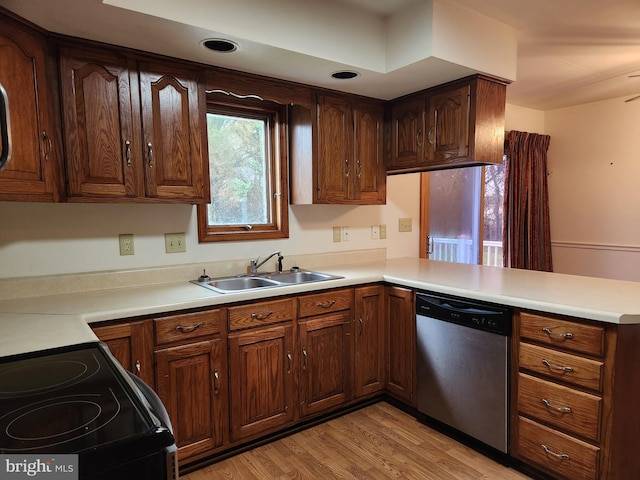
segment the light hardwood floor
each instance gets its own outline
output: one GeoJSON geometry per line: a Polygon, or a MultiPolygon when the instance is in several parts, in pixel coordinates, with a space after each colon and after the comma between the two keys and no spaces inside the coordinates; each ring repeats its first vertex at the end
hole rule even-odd
{"type": "Polygon", "coordinates": [[[222,461],[186,475],[180,476],[181,480],[208,480],[221,479],[264,480],[305,479],[314,480],[337,479],[375,480],[383,479],[446,480],[478,479],[497,480],[524,480],[530,478],[496,462],[434,430],[418,422],[411,416],[384,402],[380,402],[222,461]]]}

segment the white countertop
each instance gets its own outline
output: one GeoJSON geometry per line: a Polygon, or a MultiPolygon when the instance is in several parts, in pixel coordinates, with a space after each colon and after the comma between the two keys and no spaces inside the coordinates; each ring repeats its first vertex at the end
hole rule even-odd
{"type": "Polygon", "coordinates": [[[21,348],[14,346],[24,343],[35,349],[38,344],[47,346],[87,341],[88,323],[232,303],[382,281],[409,287],[517,307],[617,324],[640,323],[640,283],[531,271],[433,261],[411,258],[402,258],[377,262],[318,268],[323,272],[343,276],[343,279],[295,286],[281,287],[227,294],[220,294],[185,281],[155,285],[117,288],[88,292],[43,296],[0,301],[0,356],[12,354],[21,348]]]}

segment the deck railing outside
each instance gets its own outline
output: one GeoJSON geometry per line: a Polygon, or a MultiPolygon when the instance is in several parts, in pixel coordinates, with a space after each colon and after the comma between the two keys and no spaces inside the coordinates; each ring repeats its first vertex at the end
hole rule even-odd
{"type": "MultiPolygon", "coordinates": [[[[429,259],[464,263],[469,263],[472,258],[473,246],[472,239],[463,237],[454,239],[448,238],[433,238],[433,253],[429,255],[429,259]]],[[[502,266],[502,241],[483,241],[483,265],[494,266],[502,266]]]]}

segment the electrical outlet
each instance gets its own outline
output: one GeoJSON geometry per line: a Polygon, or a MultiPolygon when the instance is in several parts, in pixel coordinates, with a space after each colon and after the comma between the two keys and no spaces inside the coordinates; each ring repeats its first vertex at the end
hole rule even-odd
{"type": "Polygon", "coordinates": [[[350,238],[349,226],[343,226],[342,229],[342,241],[344,242],[348,242],[350,238]]]}
{"type": "Polygon", "coordinates": [[[333,242],[341,242],[342,240],[342,231],[341,227],[337,226],[335,227],[333,227],[333,242]]]}
{"type": "Polygon", "coordinates": [[[412,219],[410,218],[400,218],[399,220],[398,227],[398,231],[401,232],[411,232],[412,230],[412,219]]]}
{"type": "Polygon", "coordinates": [[[386,239],[387,237],[387,228],[386,224],[383,224],[379,225],[379,238],[382,239],[386,239]]]}
{"type": "Polygon", "coordinates": [[[372,225],[371,228],[371,239],[373,240],[377,240],[380,238],[380,234],[379,227],[378,225],[372,225]]]}
{"type": "Polygon", "coordinates": [[[121,256],[128,255],[134,255],[134,238],[133,234],[119,234],[119,248],[121,256]]]}
{"type": "Polygon", "coordinates": [[[185,233],[169,233],[165,235],[165,249],[166,253],[179,253],[186,252],[186,248],[185,233]]]}

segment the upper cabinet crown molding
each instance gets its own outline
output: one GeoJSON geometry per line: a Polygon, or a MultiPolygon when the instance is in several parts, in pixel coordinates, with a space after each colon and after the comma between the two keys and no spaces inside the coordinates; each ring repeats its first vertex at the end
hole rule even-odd
{"type": "Polygon", "coordinates": [[[390,151],[388,155],[387,173],[391,174],[487,164],[502,164],[506,97],[506,83],[486,76],[476,75],[423,91],[391,102],[390,151]]]}

